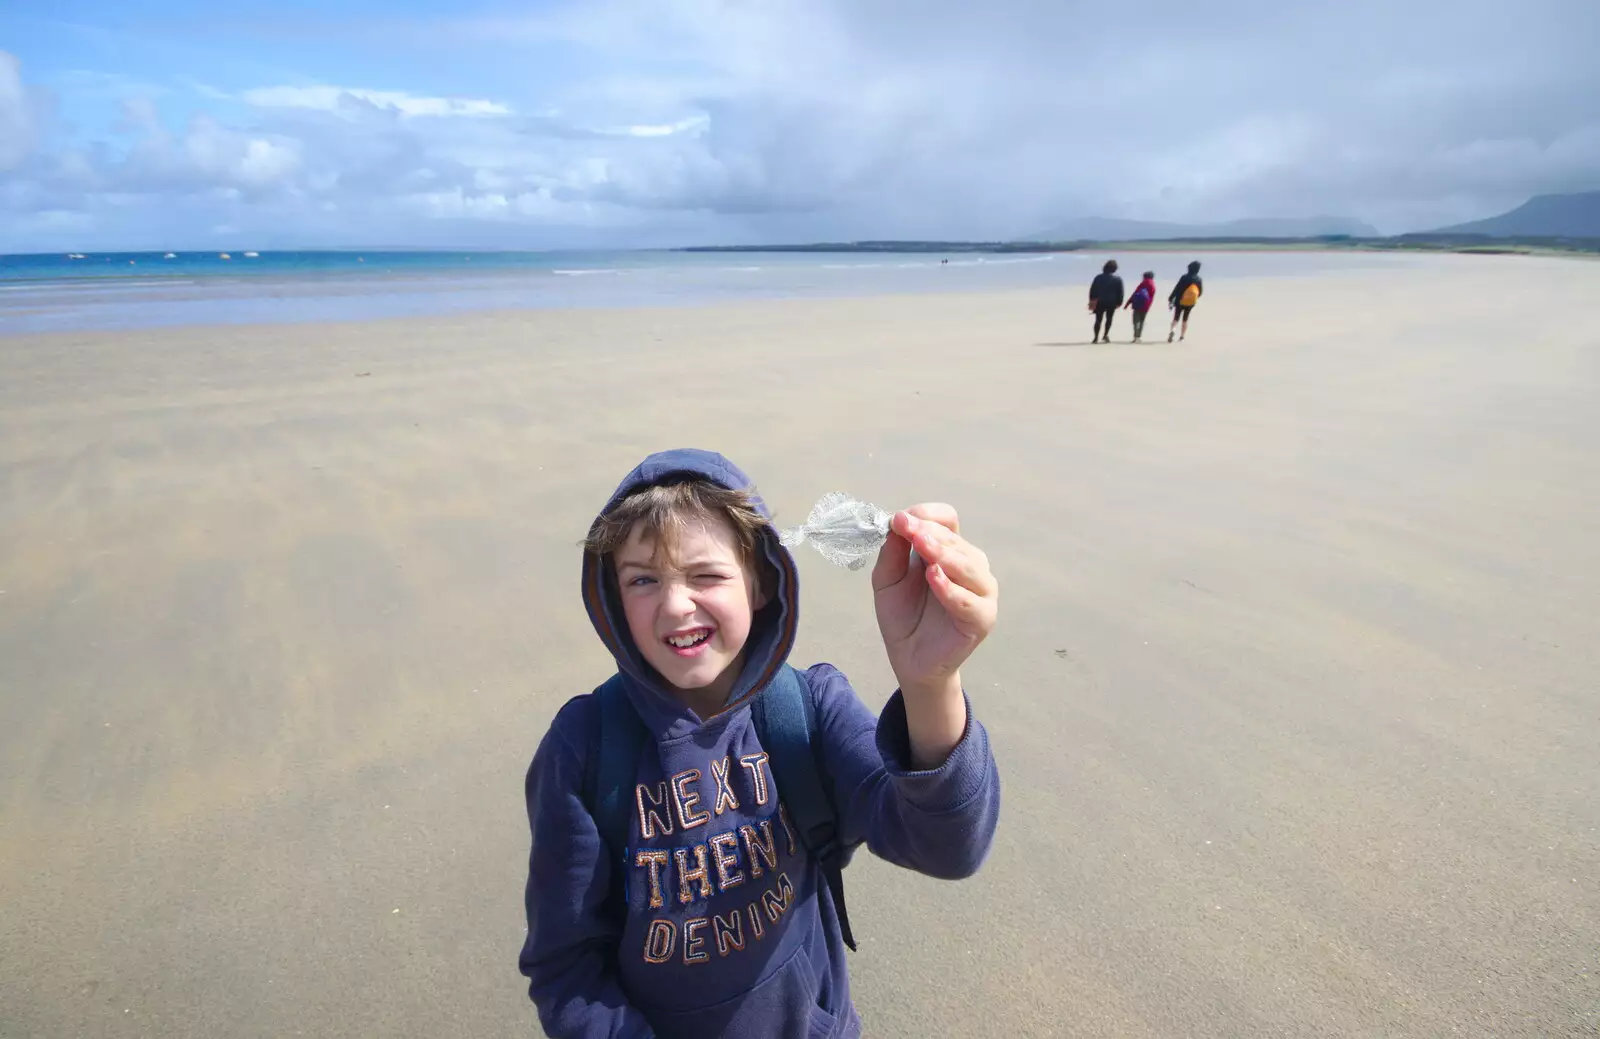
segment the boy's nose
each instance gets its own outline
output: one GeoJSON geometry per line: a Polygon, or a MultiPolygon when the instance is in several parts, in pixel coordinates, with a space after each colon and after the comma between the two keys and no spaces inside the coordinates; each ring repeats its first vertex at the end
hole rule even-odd
{"type": "Polygon", "coordinates": [[[669,614],[674,616],[691,613],[696,609],[690,587],[684,582],[672,581],[666,583],[664,594],[664,608],[669,614]]]}

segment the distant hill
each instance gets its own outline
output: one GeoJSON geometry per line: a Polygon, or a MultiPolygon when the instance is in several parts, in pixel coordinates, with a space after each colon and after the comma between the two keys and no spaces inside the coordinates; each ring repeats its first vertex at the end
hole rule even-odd
{"type": "Polygon", "coordinates": [[[1128,241],[1203,238],[1310,238],[1333,235],[1367,238],[1379,238],[1379,232],[1372,226],[1354,219],[1321,216],[1306,218],[1268,218],[1244,219],[1215,224],[1184,224],[1092,217],[1078,219],[1027,237],[1032,241],[1128,241]]]}
{"type": "Polygon", "coordinates": [[[1517,237],[1521,236],[1583,238],[1600,238],[1600,191],[1571,194],[1555,194],[1535,196],[1517,208],[1498,216],[1435,230],[1426,234],[1457,235],[1483,235],[1493,237],[1517,237]]]}

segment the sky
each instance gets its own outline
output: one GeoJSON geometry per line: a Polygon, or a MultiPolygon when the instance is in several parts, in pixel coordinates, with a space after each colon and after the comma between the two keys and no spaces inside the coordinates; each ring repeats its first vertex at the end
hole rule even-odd
{"type": "Polygon", "coordinates": [[[1079,3],[1074,0],[563,0],[519,4],[406,0],[63,0],[0,3],[0,251],[396,246],[552,249],[888,238],[1012,239],[1085,216],[1191,222],[1325,215],[1363,219],[1389,234],[1497,214],[1538,193],[1600,189],[1600,3],[1595,0],[1392,0],[1079,3]]]}

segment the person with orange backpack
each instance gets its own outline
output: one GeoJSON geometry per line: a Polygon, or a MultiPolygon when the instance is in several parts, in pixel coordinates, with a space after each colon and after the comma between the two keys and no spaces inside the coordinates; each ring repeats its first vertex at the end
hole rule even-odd
{"type": "Polygon", "coordinates": [[[1168,304],[1173,311],[1173,319],[1168,338],[1170,344],[1176,333],[1180,342],[1185,337],[1190,314],[1203,293],[1203,285],[1199,273],[1201,266],[1200,261],[1193,261],[1188,265],[1187,273],[1178,280],[1169,296],[1168,304]]]}

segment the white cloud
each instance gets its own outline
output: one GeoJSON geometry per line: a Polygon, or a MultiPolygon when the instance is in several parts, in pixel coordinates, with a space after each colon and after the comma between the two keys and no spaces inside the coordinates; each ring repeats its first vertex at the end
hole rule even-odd
{"type": "Polygon", "coordinates": [[[259,189],[283,180],[295,170],[299,163],[297,142],[290,140],[275,141],[243,135],[226,129],[209,117],[199,117],[194,121],[181,142],[182,154],[195,172],[212,181],[228,185],[259,189]]]}
{"type": "Polygon", "coordinates": [[[655,137],[666,137],[706,129],[710,120],[702,114],[671,123],[663,124],[639,124],[626,127],[622,132],[629,136],[644,138],[655,137]]]}
{"type": "Polygon", "coordinates": [[[258,187],[277,182],[284,179],[297,168],[300,162],[299,148],[296,143],[283,144],[253,137],[246,142],[243,155],[239,157],[236,168],[239,179],[247,184],[258,187]]]}
{"type": "Polygon", "coordinates": [[[13,234],[34,233],[82,233],[92,229],[94,222],[90,214],[73,210],[46,209],[21,216],[10,230],[13,234]]]}
{"type": "Polygon", "coordinates": [[[396,113],[404,117],[499,117],[513,114],[510,107],[502,103],[483,99],[419,96],[397,91],[315,85],[311,86],[273,86],[246,90],[240,96],[246,103],[263,108],[297,108],[329,112],[352,113],[366,106],[396,113]]]}
{"type": "Polygon", "coordinates": [[[8,52],[0,51],[0,172],[15,168],[33,148],[34,134],[29,108],[29,102],[22,83],[19,64],[16,58],[8,52]]]}
{"type": "Polygon", "coordinates": [[[1193,221],[1332,213],[1402,231],[1487,214],[1537,192],[1600,187],[1600,66],[1589,53],[1600,29],[1596,0],[1531,0],[1510,20],[1494,0],[1359,0],[1320,6],[1215,0],[1196,19],[1191,0],[1151,0],[1124,34],[1099,32],[1075,5],[1002,0],[624,0],[552,0],[531,18],[435,22],[414,26],[417,54],[471,54],[475,81],[505,84],[492,98],[326,85],[266,85],[234,94],[190,84],[187,97],[222,114],[168,130],[151,102],[133,102],[103,146],[39,149],[48,139],[13,62],[0,61],[0,169],[0,219],[41,210],[84,212],[133,236],[140,211],[200,229],[219,223],[296,242],[503,241],[534,245],[589,241],[574,228],[628,228],[634,242],[873,237],[983,237],[1025,234],[1078,215],[1193,221]],[[111,206],[111,196],[159,200],[159,205],[111,206]]]}

